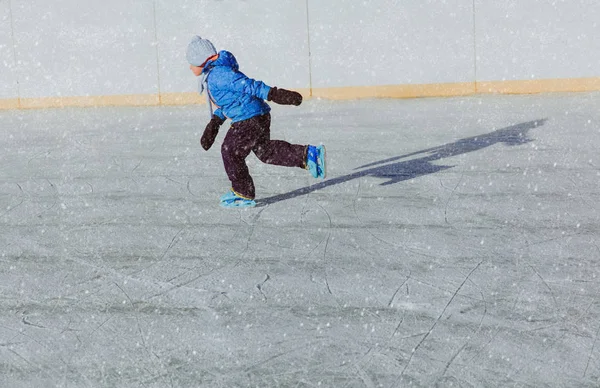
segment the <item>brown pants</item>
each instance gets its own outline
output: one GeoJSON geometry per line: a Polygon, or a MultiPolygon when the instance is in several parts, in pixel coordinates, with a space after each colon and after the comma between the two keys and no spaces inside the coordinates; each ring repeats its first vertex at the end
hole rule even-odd
{"type": "Polygon", "coordinates": [[[291,144],[284,141],[270,139],[270,126],[271,118],[269,113],[242,121],[233,123],[226,136],[222,145],[221,151],[225,169],[235,192],[251,199],[255,199],[255,187],[245,160],[251,151],[264,163],[282,166],[305,168],[305,163],[307,146],[291,144]]]}

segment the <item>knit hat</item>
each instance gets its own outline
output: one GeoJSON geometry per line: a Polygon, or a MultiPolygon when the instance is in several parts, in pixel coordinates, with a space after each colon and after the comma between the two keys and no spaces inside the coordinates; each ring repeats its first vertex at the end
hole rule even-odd
{"type": "Polygon", "coordinates": [[[218,54],[213,44],[207,39],[203,39],[199,36],[192,37],[192,39],[187,48],[186,56],[187,60],[190,64],[195,66],[199,66],[203,65],[208,58],[212,56],[218,54]]]}

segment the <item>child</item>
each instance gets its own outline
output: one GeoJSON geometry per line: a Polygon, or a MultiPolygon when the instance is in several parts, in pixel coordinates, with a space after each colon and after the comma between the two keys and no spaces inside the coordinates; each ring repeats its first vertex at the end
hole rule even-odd
{"type": "Polygon", "coordinates": [[[211,120],[207,125],[201,138],[201,146],[208,151],[214,142],[220,127],[228,117],[233,121],[222,144],[221,151],[225,169],[232,186],[231,190],[221,197],[221,207],[255,207],[255,187],[245,161],[251,150],[263,163],[308,169],[315,178],[325,178],[325,146],[298,145],[279,140],[270,140],[270,106],[263,100],[272,101],[278,104],[299,106],[302,101],[302,96],[296,92],[269,86],[260,81],[250,79],[238,70],[239,66],[233,54],[224,50],[217,53],[213,43],[196,35],[187,47],[187,59],[194,75],[201,78],[199,82],[199,91],[201,95],[206,88],[207,99],[211,120]],[[213,113],[213,103],[217,108],[213,113]]]}

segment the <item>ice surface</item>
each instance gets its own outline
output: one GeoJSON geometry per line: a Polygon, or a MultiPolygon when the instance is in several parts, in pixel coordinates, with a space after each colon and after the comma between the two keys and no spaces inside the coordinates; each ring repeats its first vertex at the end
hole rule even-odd
{"type": "Polygon", "coordinates": [[[600,258],[600,95],[595,93],[528,96],[479,96],[466,98],[335,102],[312,100],[297,108],[274,106],[272,136],[297,143],[327,144],[329,178],[315,181],[307,171],[261,164],[253,155],[247,160],[256,182],[259,207],[241,210],[219,208],[218,199],[229,187],[218,152],[226,127],[209,153],[198,146],[207,115],[203,107],[99,108],[0,112],[0,387],[66,387],[431,387],[548,386],[591,387],[600,385],[600,315],[598,265],[600,258]]]}

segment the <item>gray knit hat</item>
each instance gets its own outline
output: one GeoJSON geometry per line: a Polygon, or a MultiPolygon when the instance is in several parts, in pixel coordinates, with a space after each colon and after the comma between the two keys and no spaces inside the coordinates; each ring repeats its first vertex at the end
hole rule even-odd
{"type": "Polygon", "coordinates": [[[186,58],[188,62],[192,65],[196,66],[200,66],[210,57],[218,53],[217,52],[213,44],[207,39],[203,39],[199,36],[192,37],[192,39],[187,48],[186,58]]]}

